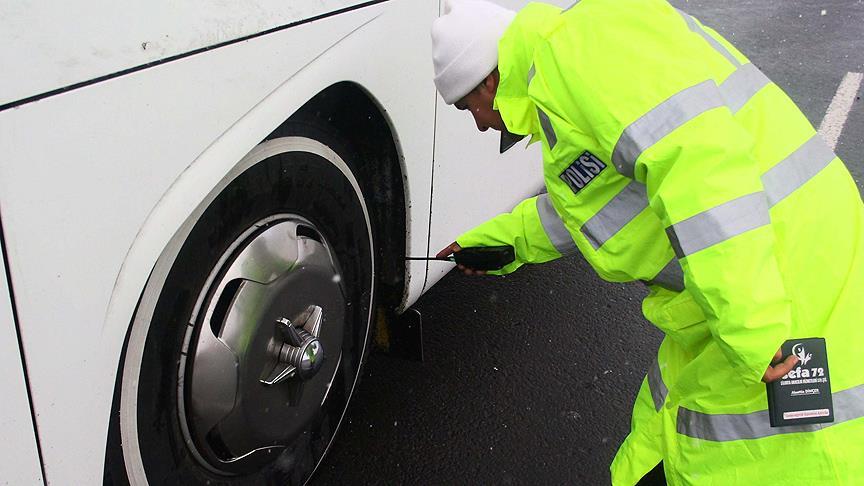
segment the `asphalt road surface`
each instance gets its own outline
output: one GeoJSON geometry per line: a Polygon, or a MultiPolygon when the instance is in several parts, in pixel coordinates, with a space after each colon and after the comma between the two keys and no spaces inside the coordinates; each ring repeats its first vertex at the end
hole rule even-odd
{"type": "MultiPolygon", "coordinates": [[[[468,277],[452,272],[415,305],[423,313],[427,361],[419,363],[372,355],[338,438],[313,484],[590,484],[608,484],[608,467],[620,442],[628,434],[630,406],[662,335],[642,318],[639,304],[647,290],[638,284],[612,284],[601,281],[580,257],[523,269],[507,277],[468,277]]],[[[724,34],[795,100],[814,125],[818,128],[845,74],[864,70],[864,1],[762,0],[707,1],[672,2],[724,34]]],[[[864,175],[864,107],[861,87],[836,148],[862,189],[864,175]]]]}

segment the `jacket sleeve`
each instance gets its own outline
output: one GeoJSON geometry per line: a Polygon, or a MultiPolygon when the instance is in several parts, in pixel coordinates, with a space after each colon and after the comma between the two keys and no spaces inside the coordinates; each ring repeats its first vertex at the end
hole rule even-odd
{"type": "Polygon", "coordinates": [[[662,220],[671,244],[684,271],[685,286],[702,308],[713,337],[734,368],[747,383],[759,382],[776,351],[789,336],[791,328],[791,307],[778,266],[777,247],[770,222],[769,205],[760,177],[759,167],[752,154],[752,137],[735,120],[728,109],[718,108],[706,112],[674,131],[641,156],[634,168],[636,179],[646,183],[650,207],[662,220]]]}
{"type": "Polygon", "coordinates": [[[487,272],[494,275],[501,275],[511,273],[526,263],[541,263],[553,260],[562,256],[546,233],[541,216],[544,207],[551,207],[548,197],[545,194],[527,199],[518,204],[510,213],[503,213],[489,220],[470,230],[457,238],[457,242],[462,248],[469,247],[509,245],[514,248],[516,258],[514,262],[498,271],[487,272]]]}

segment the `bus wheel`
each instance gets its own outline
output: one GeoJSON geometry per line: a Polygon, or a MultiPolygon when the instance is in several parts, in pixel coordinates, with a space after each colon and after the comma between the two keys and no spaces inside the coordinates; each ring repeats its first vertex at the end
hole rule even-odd
{"type": "Polygon", "coordinates": [[[138,361],[130,361],[131,339],[125,357],[119,413],[119,436],[126,478],[132,483],[169,484],[303,484],[310,478],[328,449],[341,422],[359,375],[369,337],[375,278],[372,228],[362,191],[351,170],[352,160],[335,135],[304,125],[292,125],[260,144],[246,157],[260,158],[228,184],[204,210],[180,249],[159,294],[138,361]]]}

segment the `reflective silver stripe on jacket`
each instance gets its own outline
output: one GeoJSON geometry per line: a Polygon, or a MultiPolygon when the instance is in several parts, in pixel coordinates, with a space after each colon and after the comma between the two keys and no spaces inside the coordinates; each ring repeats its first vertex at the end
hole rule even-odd
{"type": "Polygon", "coordinates": [[[683,270],[679,262],[676,258],[672,258],[660,271],[653,279],[645,282],[650,285],[658,285],[669,290],[681,292],[685,289],[683,270]]]}
{"type": "Polygon", "coordinates": [[[724,105],[714,80],[708,80],[682,90],[643,115],[625,129],[615,145],[612,156],[612,160],[618,171],[627,177],[632,178],[636,161],[643,152],[679,127],[701,114],[709,110],[724,105]]]}
{"type": "Polygon", "coordinates": [[[613,150],[612,160],[618,172],[632,179],[636,162],[643,152],[686,123],[709,110],[725,105],[735,114],[757,93],[771,81],[753,65],[748,63],[729,75],[719,88],[713,80],[708,80],[682,90],[649,111],[624,129],[613,150]]]}
{"type": "Polygon", "coordinates": [[[837,157],[817,133],[791,154],[762,175],[761,179],[768,199],[768,204],[772,207],[804,184],[832,162],[837,157]]]}
{"type": "MultiPolygon", "coordinates": [[[[761,176],[765,193],[756,193],[733,200],[678,223],[667,229],[667,234],[678,258],[680,258],[723,241],[734,236],[769,223],[770,219],[767,210],[777,204],[806,183],[831,163],[837,157],[817,133],[792,153],[761,176]],[[682,242],[682,234],[686,241],[682,242]]],[[[663,284],[658,279],[670,268],[668,264],[650,283],[657,283],[671,290],[678,290],[663,284]]],[[[683,275],[681,282],[683,290],[683,275]]]]}
{"type": "Polygon", "coordinates": [[[536,70],[534,64],[532,63],[528,72],[527,77],[528,83],[529,85],[531,81],[534,77],[536,73],[536,70]]]}
{"type": "Polygon", "coordinates": [[[740,61],[724,46],[719,41],[713,37],[700,26],[693,17],[682,11],[678,10],[678,12],[686,22],[691,31],[703,37],[716,51],[722,55],[737,67],[741,65],[740,61]]]}
{"type": "Polygon", "coordinates": [[[700,213],[680,222],[674,224],[666,229],[671,244],[679,259],[687,256],[746,232],[770,223],[767,200],[764,192],[760,191],[737,198],[700,213]]]}
{"type": "Polygon", "coordinates": [[[733,114],[738,112],[754,95],[771,82],[769,78],[751,63],[748,63],[737,69],[722,82],[719,88],[727,106],[733,114]]]}
{"type": "Polygon", "coordinates": [[[595,250],[599,249],[604,243],[610,239],[648,206],[647,195],[645,186],[635,181],[631,182],[585,223],[580,229],[595,250]]]}
{"type": "Polygon", "coordinates": [[[647,372],[647,379],[649,388],[656,411],[660,411],[662,408],[668,393],[668,389],[662,379],[662,376],[658,361],[656,358],[647,372]]]}
{"type": "Polygon", "coordinates": [[[720,442],[747,439],[757,439],[774,435],[802,432],[812,432],[848,421],[864,417],[864,384],[832,394],[834,410],[834,422],[830,423],[779,427],[771,427],[767,410],[744,414],[707,414],[680,407],[677,416],[677,432],[692,438],[720,442]]]}
{"type": "Polygon", "coordinates": [[[538,113],[539,120],[543,131],[545,135],[551,151],[557,143],[557,137],[552,126],[552,124],[547,114],[543,110],[538,107],[537,109],[538,113]]]}
{"type": "Polygon", "coordinates": [[[540,219],[542,225],[546,234],[557,251],[563,256],[571,254],[577,251],[575,242],[549,199],[549,195],[544,193],[538,196],[536,201],[537,209],[540,219]]]}

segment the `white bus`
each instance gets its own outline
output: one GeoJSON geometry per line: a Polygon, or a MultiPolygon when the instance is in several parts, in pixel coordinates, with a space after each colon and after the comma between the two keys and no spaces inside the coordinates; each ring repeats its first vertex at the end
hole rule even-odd
{"type": "MultiPolygon", "coordinates": [[[[2,390],[0,482],[11,484],[303,484],[320,463],[344,415],[378,316],[403,311],[451,267],[445,264],[403,260],[406,255],[432,255],[461,232],[541,189],[540,152],[519,146],[499,157],[497,135],[476,133],[471,117],[443,104],[433,86],[429,27],[441,8],[438,0],[245,0],[225,2],[155,0],[150,2],[81,0],[73,2],[1,0],[0,17],[0,218],[5,271],[0,273],[0,386],[2,390]]],[[[522,0],[500,1],[516,9],[522,0]]]]}

